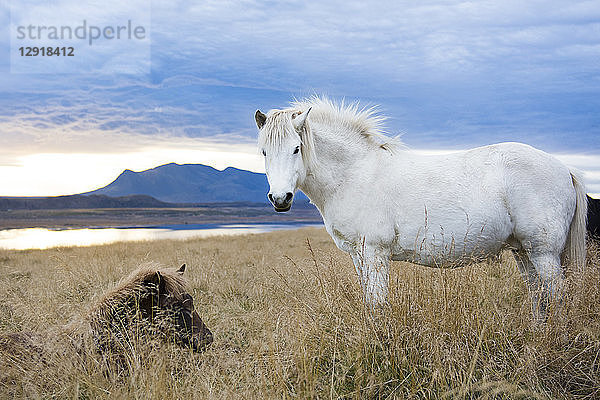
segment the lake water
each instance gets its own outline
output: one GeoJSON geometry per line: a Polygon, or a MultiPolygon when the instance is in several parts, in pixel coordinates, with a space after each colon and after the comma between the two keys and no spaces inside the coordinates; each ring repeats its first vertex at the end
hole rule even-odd
{"type": "Polygon", "coordinates": [[[85,246],[106,244],[125,241],[138,241],[168,239],[175,239],[179,240],[224,235],[256,234],[278,230],[295,229],[312,226],[321,228],[323,224],[291,223],[280,224],[262,223],[260,224],[236,224],[174,225],[150,227],[102,228],[62,229],[58,230],[42,228],[33,228],[0,230],[0,249],[22,250],[27,249],[44,249],[65,246],[85,246]]]}

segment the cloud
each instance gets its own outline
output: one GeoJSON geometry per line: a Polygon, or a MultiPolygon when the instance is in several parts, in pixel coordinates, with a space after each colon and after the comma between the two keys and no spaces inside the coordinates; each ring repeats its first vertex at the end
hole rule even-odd
{"type": "MultiPolygon", "coordinates": [[[[600,117],[588,109],[600,107],[597,73],[599,13],[593,2],[554,1],[550,7],[546,2],[449,2],[445,1],[364,3],[335,1],[310,4],[304,2],[210,1],[198,3],[156,1],[152,3],[151,43],[152,47],[152,73],[128,76],[109,74],[102,76],[54,76],[51,83],[47,78],[27,77],[4,87],[35,93],[49,91],[62,98],[73,96],[96,101],[99,94],[120,108],[124,102],[137,111],[144,111],[147,101],[163,103],[191,111],[209,107],[214,115],[230,104],[253,108],[266,96],[277,97],[280,106],[295,96],[316,92],[341,97],[357,98],[385,105],[391,115],[410,114],[414,124],[402,125],[400,120],[391,129],[454,135],[462,128],[486,124],[492,119],[498,129],[542,134],[552,128],[552,133],[569,130],[582,135],[598,126],[600,117]],[[218,93],[224,88],[231,88],[225,95],[218,93]]],[[[91,10],[71,0],[62,0],[61,6],[47,10],[48,18],[79,19],[91,10]],[[76,10],[71,13],[56,10],[76,10]]],[[[134,4],[117,16],[104,9],[100,14],[100,20],[145,13],[148,5],[140,5],[138,13],[134,4]]],[[[225,117],[212,124],[199,118],[196,123],[219,127],[225,117]]],[[[239,125],[250,134],[251,118],[239,125]]],[[[172,121],[166,118],[163,125],[168,126],[172,121]]]]}
{"type": "MultiPolygon", "coordinates": [[[[530,77],[539,80],[539,69],[548,74],[557,75],[561,66],[544,64],[556,49],[594,41],[588,34],[594,29],[593,18],[599,11],[580,3],[579,9],[570,2],[553,2],[552,6],[539,2],[460,2],[393,2],[365,3],[333,1],[316,4],[292,3],[274,8],[271,2],[204,2],[185,11],[195,17],[189,21],[179,19],[177,33],[171,30],[170,22],[180,10],[174,8],[167,10],[157,4],[159,18],[155,20],[156,35],[184,41],[205,56],[201,65],[219,69],[218,73],[226,77],[222,68],[231,71],[241,67],[258,72],[255,68],[294,66],[278,69],[279,74],[264,73],[262,83],[277,86],[284,79],[287,88],[302,88],[303,75],[318,80],[319,87],[334,74],[344,78],[376,74],[381,83],[375,90],[384,88],[391,82],[410,80],[446,80],[451,77],[464,79],[473,74],[494,72],[503,81],[524,70],[532,72],[530,77]],[[510,69],[504,67],[509,63],[517,64],[510,69]]],[[[230,75],[228,79],[248,82],[259,75],[230,75]]],[[[353,84],[364,89],[362,80],[353,84]]],[[[177,52],[178,46],[173,46],[168,53],[177,52]]],[[[569,58],[578,57],[582,54],[573,54],[569,58]]]]}
{"type": "MultiPolygon", "coordinates": [[[[450,2],[446,1],[364,3],[340,0],[310,4],[303,2],[207,1],[196,3],[156,1],[152,3],[152,80],[161,81],[173,76],[189,74],[230,85],[297,92],[309,89],[328,89],[333,94],[348,94],[348,81],[354,96],[389,96],[388,90],[401,83],[412,82],[443,84],[449,80],[470,81],[493,76],[493,82],[520,84],[526,76],[533,88],[537,81],[562,87],[565,78],[581,84],[581,79],[572,76],[573,61],[578,61],[578,73],[593,74],[599,12],[592,2],[553,1],[552,5],[538,1],[524,3],[515,1],[450,2]]],[[[97,12],[100,20],[116,17],[100,4],[95,11],[72,0],[62,0],[59,7],[32,7],[37,15],[59,20],[78,19],[97,12]]],[[[142,4],[135,2],[117,16],[129,15],[136,18],[149,8],[146,1],[142,4]]],[[[19,12],[28,8],[18,5],[19,12]]]]}
{"type": "Polygon", "coordinates": [[[41,117],[35,114],[0,120],[0,132],[2,132],[3,145],[0,149],[0,165],[14,165],[14,158],[30,154],[51,153],[87,153],[118,154],[160,147],[198,148],[198,146],[207,146],[207,150],[214,146],[233,146],[256,147],[255,140],[234,131],[223,133],[214,132],[205,139],[185,135],[187,126],[182,129],[164,130],[149,123],[136,130],[136,117],[119,115],[113,117],[107,116],[99,120],[93,119],[73,119],[59,111],[55,111],[53,115],[41,117]],[[150,130],[153,128],[160,129],[157,131],[150,130]]]}

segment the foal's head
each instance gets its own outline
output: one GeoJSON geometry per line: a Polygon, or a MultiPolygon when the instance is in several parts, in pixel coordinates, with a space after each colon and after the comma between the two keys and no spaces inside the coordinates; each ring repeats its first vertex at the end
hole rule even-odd
{"type": "Polygon", "coordinates": [[[200,318],[194,307],[192,296],[186,291],[183,276],[186,267],[185,263],[178,269],[159,269],[151,267],[140,268],[114,290],[108,294],[104,298],[91,312],[91,326],[100,350],[123,346],[114,342],[125,340],[130,336],[122,331],[140,326],[147,328],[148,332],[158,333],[180,345],[198,351],[203,351],[213,340],[213,335],[200,318]]]}
{"type": "MultiPolygon", "coordinates": [[[[169,287],[167,273],[155,272],[144,282],[147,288],[147,295],[139,298],[139,307],[142,317],[155,324],[165,333],[173,338],[175,342],[183,346],[192,348],[196,351],[201,351],[214,340],[212,334],[203,322],[194,308],[194,302],[191,295],[173,285],[169,287]]],[[[187,265],[183,264],[175,273],[182,276],[187,265]]]]}

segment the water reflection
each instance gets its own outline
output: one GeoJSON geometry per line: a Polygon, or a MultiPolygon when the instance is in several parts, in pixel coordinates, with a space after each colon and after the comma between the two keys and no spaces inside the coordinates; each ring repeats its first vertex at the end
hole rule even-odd
{"type": "Polygon", "coordinates": [[[41,228],[35,228],[0,230],[0,249],[22,250],[27,249],[44,249],[65,246],[85,246],[106,244],[124,241],[138,241],[168,239],[175,239],[179,240],[193,238],[198,238],[222,235],[234,235],[266,232],[285,229],[295,229],[307,226],[323,226],[319,224],[308,224],[291,223],[287,224],[252,224],[218,225],[174,225],[154,227],[134,228],[95,228],[56,230],[41,228]]]}

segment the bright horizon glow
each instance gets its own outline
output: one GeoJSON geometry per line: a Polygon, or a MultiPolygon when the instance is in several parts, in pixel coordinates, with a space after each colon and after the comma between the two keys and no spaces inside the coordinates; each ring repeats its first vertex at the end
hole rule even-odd
{"type": "MultiPolygon", "coordinates": [[[[54,196],[76,194],[91,191],[105,186],[113,181],[126,169],[138,172],[169,163],[207,165],[219,170],[232,167],[260,173],[264,173],[264,164],[254,145],[250,143],[234,144],[209,143],[201,140],[196,140],[196,146],[186,142],[182,145],[159,146],[120,153],[39,153],[20,156],[14,165],[0,166],[0,196],[54,196]]],[[[592,197],[600,198],[600,171],[588,167],[600,165],[600,156],[593,156],[577,154],[554,154],[558,159],[570,167],[583,171],[588,191],[592,197]]],[[[425,149],[410,150],[422,155],[447,154],[457,150],[425,149]]]]}
{"type": "Polygon", "coordinates": [[[245,146],[227,145],[230,150],[208,150],[177,148],[158,148],[122,153],[40,153],[17,157],[18,165],[0,166],[0,196],[53,196],[75,194],[91,191],[105,186],[113,181],[126,169],[142,171],[173,162],[180,164],[203,164],[222,170],[230,166],[255,172],[264,172],[263,161],[256,151],[251,152],[245,146]]]}

